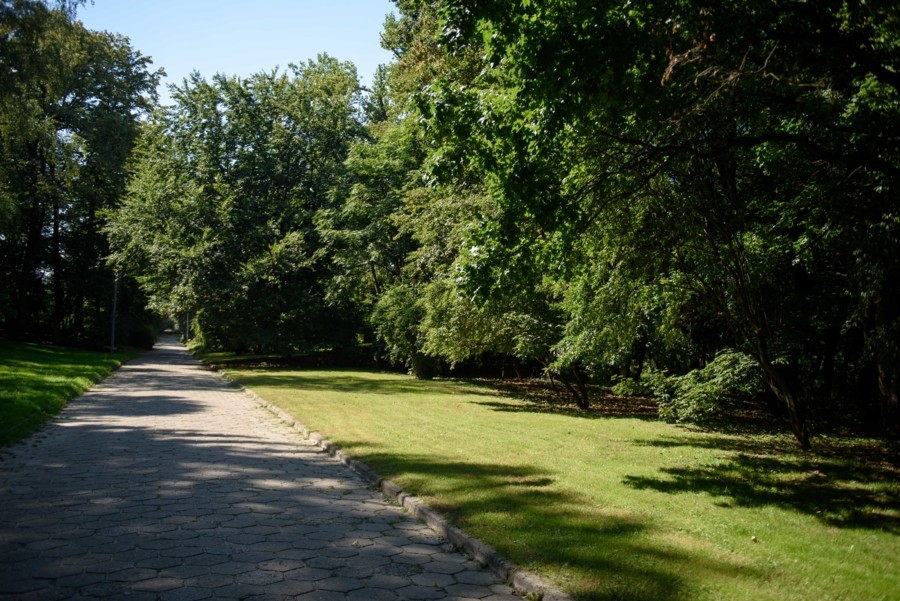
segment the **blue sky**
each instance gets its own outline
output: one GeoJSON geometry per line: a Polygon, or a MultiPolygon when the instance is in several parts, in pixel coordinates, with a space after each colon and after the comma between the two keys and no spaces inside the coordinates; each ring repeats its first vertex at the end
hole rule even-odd
{"type": "MultiPolygon", "coordinates": [[[[391,54],[380,47],[380,35],[385,16],[395,10],[390,0],[94,0],[79,9],[78,17],[89,29],[110,31],[130,37],[132,47],[153,58],[154,68],[164,68],[167,74],[164,84],[179,83],[195,69],[208,79],[216,73],[245,76],[313,58],[323,52],[354,63],[364,84],[370,84],[376,65],[391,61],[391,54]]],[[[159,92],[164,102],[168,101],[168,93],[163,85],[159,92]]]]}

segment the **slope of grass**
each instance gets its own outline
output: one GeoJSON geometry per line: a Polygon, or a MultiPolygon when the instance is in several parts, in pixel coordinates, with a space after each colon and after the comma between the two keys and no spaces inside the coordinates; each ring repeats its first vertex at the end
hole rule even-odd
{"type": "Polygon", "coordinates": [[[53,346],[0,341],[0,446],[6,446],[22,439],[61,410],[69,400],[84,392],[134,354],[127,353],[101,353],[53,346]]]}
{"type": "Polygon", "coordinates": [[[693,431],[651,419],[555,411],[501,395],[489,387],[446,381],[420,382],[401,375],[347,371],[304,371],[229,368],[229,374],[327,437],[354,456],[421,497],[473,535],[489,543],[518,564],[548,578],[579,600],[871,600],[900,598],[900,509],[897,465],[876,441],[817,439],[818,454],[800,453],[788,435],[737,436],[693,431]]]}

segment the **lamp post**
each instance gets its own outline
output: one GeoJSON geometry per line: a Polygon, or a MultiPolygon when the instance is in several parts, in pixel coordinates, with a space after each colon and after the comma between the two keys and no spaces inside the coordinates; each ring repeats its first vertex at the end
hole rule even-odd
{"type": "Polygon", "coordinates": [[[118,293],[118,275],[114,273],[114,289],[112,310],[111,323],[111,336],[110,351],[114,352],[116,348],[116,325],[117,315],[118,293]]]}

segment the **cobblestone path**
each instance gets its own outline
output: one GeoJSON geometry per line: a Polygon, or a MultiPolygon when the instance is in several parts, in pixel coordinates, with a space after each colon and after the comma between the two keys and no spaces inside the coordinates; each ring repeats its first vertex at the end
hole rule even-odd
{"type": "Polygon", "coordinates": [[[26,442],[5,451],[0,462],[0,599],[85,599],[172,600],[225,599],[295,599],[303,601],[428,599],[506,601],[519,600],[489,572],[457,553],[422,524],[382,498],[354,474],[213,373],[202,368],[173,338],[166,338],[149,353],[123,366],[115,375],[69,405],[56,420],[26,442]]]}

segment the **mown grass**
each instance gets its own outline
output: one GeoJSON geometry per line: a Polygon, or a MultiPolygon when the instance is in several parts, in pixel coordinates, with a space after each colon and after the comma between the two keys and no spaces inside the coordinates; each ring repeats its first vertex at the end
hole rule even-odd
{"type": "Polygon", "coordinates": [[[129,352],[105,353],[45,345],[0,341],[0,446],[6,446],[23,439],[60,411],[69,400],[84,392],[134,354],[129,352]]]}
{"type": "Polygon", "coordinates": [[[228,373],[389,478],[421,497],[471,534],[492,545],[516,563],[547,578],[579,600],[689,601],[702,600],[871,600],[900,598],[900,507],[897,463],[879,441],[818,437],[816,454],[799,452],[789,435],[733,435],[695,431],[643,417],[557,411],[503,395],[490,387],[454,381],[417,381],[401,375],[355,371],[306,371],[275,369],[242,369],[231,366],[228,373]]]}

